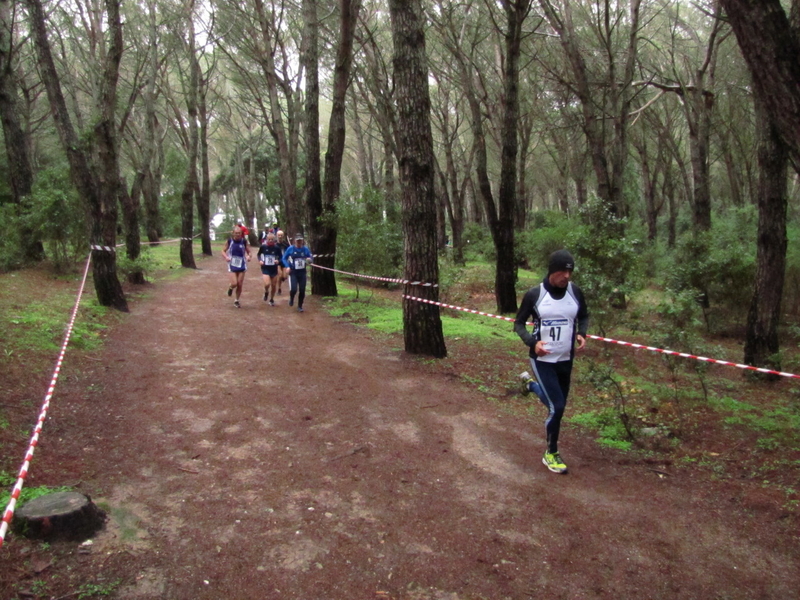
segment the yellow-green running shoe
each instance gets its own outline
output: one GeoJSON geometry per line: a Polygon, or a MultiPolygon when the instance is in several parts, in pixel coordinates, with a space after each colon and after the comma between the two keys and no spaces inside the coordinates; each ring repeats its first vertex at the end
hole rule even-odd
{"type": "Polygon", "coordinates": [[[550,471],[557,473],[562,474],[567,472],[567,467],[562,460],[558,452],[552,453],[546,452],[541,460],[550,471]]]}

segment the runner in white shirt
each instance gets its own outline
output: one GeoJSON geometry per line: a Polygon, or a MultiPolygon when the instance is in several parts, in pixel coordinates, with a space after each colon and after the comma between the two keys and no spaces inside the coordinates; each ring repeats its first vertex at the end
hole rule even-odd
{"type": "Polygon", "coordinates": [[[542,462],[553,472],[566,474],[567,468],[558,451],[558,441],[561,422],[569,393],[574,352],[585,347],[588,324],[588,310],[582,291],[570,281],[574,267],[574,258],[567,250],[558,250],[549,257],[548,274],[540,284],[530,289],[524,296],[514,324],[514,330],[528,347],[534,378],[527,371],[521,374],[524,395],[533,390],[548,409],[548,416],[545,422],[547,446],[542,462]],[[529,332],[526,325],[530,320],[535,324],[533,333],[529,332]]]}

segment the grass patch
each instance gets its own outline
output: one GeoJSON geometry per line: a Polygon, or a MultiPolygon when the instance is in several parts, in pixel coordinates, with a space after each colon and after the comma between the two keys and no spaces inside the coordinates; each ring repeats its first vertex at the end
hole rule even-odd
{"type": "Polygon", "coordinates": [[[77,593],[77,598],[79,599],[93,598],[103,596],[109,596],[113,595],[117,588],[121,585],[122,581],[118,579],[113,581],[102,583],[85,583],[81,585],[77,593]]]}
{"type": "MultiPolygon", "coordinates": [[[[0,298],[0,343],[3,347],[3,358],[11,359],[22,354],[37,353],[53,353],[60,349],[74,305],[77,290],[55,290],[35,300],[23,303],[8,297],[0,298]]],[[[100,306],[94,298],[84,295],[72,332],[70,343],[74,347],[89,351],[97,349],[102,343],[100,334],[107,327],[101,322],[109,310],[105,307],[100,306]]]]}
{"type": "Polygon", "coordinates": [[[711,404],[718,411],[724,415],[722,420],[725,425],[732,426],[741,426],[767,435],[759,438],[756,443],[757,447],[762,450],[775,450],[785,444],[795,446],[800,444],[800,414],[793,405],[771,407],[767,410],[763,410],[748,403],[736,400],[728,396],[716,399],[711,399],[711,404]]]}
{"type": "Polygon", "coordinates": [[[632,443],[622,422],[613,407],[608,407],[600,410],[583,412],[569,417],[564,417],[567,421],[596,431],[598,435],[597,441],[600,445],[626,451],[632,449],[632,443]]]}
{"type": "MultiPolygon", "coordinates": [[[[72,488],[62,486],[56,487],[38,486],[36,487],[23,487],[17,502],[17,508],[34,499],[51,493],[60,492],[72,491],[72,488]]],[[[11,487],[17,482],[17,476],[11,474],[5,471],[0,471],[0,486],[3,490],[0,494],[0,507],[5,508],[11,499],[11,487]]]]}
{"type": "MultiPolygon", "coordinates": [[[[398,289],[395,293],[397,298],[348,283],[337,283],[339,296],[325,299],[325,308],[332,316],[352,322],[386,334],[399,334],[403,332],[402,292],[398,289]]],[[[477,342],[502,339],[512,342],[518,339],[512,330],[512,323],[442,308],[441,319],[445,338],[458,339],[468,338],[477,342]]]]}

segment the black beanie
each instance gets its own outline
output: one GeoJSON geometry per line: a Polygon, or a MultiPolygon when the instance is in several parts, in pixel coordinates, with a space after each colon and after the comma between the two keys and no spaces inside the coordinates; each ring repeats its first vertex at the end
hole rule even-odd
{"type": "Polygon", "coordinates": [[[569,251],[563,249],[554,252],[549,256],[548,271],[548,275],[549,275],[555,272],[568,270],[570,271],[574,270],[575,264],[574,258],[569,251]]]}

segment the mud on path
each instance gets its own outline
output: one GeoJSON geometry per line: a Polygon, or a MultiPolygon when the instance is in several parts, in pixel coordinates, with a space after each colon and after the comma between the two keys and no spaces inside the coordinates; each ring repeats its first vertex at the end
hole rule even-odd
{"type": "MultiPolygon", "coordinates": [[[[571,473],[560,477],[542,467],[542,423],[505,413],[463,382],[327,316],[310,295],[303,315],[288,307],[286,290],[274,309],[262,302],[256,268],[249,272],[240,310],[225,296],[226,277],[221,259],[201,260],[201,270],[153,286],[110,333],[101,359],[79,378],[64,377],[34,465],[39,484],[75,483],[109,511],[112,519],[85,554],[76,551],[70,569],[118,580],[113,597],[132,599],[428,599],[435,600],[555,598],[797,598],[800,591],[800,542],[794,521],[733,503],[729,488],[675,472],[664,478],[646,464],[625,463],[566,424],[561,447],[571,473]]],[[[11,554],[0,565],[25,572],[24,557],[11,554]]],[[[40,576],[58,577],[57,563],[40,576]]],[[[23,597],[8,589],[3,598],[23,597]]]]}

